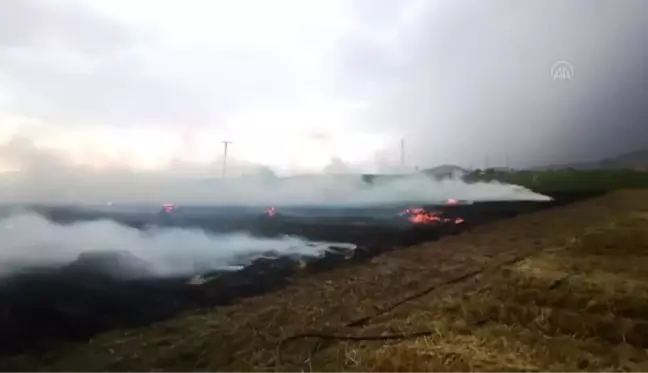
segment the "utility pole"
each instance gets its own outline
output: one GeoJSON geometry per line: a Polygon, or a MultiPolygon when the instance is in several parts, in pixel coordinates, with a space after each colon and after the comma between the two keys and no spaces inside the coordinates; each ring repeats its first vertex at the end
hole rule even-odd
{"type": "Polygon", "coordinates": [[[228,145],[232,143],[231,141],[221,141],[224,145],[224,156],[223,161],[222,176],[223,180],[226,176],[227,159],[228,151],[228,145]]]}

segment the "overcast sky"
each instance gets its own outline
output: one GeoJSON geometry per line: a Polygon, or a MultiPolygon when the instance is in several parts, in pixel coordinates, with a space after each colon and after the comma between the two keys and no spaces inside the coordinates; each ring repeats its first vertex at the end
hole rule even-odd
{"type": "Polygon", "coordinates": [[[398,164],[400,139],[404,137],[407,167],[428,167],[447,162],[467,166],[500,165],[525,166],[600,158],[648,146],[648,0],[119,0],[0,0],[0,150],[0,164],[4,169],[43,170],[89,167],[96,169],[157,169],[166,172],[200,172],[205,175],[220,176],[221,140],[229,140],[232,172],[260,163],[282,172],[360,169],[366,171],[386,170],[398,164]],[[567,61],[573,69],[572,80],[553,80],[551,69],[557,61],[567,61]]]}

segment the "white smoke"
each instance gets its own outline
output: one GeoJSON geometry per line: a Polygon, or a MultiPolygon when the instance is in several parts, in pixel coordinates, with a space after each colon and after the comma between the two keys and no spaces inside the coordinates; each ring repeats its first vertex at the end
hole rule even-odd
{"type": "Polygon", "coordinates": [[[210,235],[202,231],[182,229],[162,229],[150,231],[142,231],[117,224],[111,221],[102,221],[78,223],[70,225],[58,225],[36,214],[23,213],[0,218],[0,275],[9,274],[18,269],[33,266],[58,266],[67,264],[73,261],[83,252],[116,251],[127,251],[150,264],[154,274],[160,276],[187,275],[195,273],[197,264],[203,270],[223,269],[248,263],[241,263],[242,259],[249,261],[271,251],[277,255],[299,255],[316,256],[324,253],[331,244],[321,243],[310,243],[297,238],[288,237],[273,239],[256,238],[245,234],[210,235]]]}
{"type": "Polygon", "coordinates": [[[242,205],[264,205],[325,204],[349,205],[408,202],[433,203],[453,198],[472,200],[548,200],[548,198],[520,187],[496,182],[467,183],[459,178],[433,180],[422,174],[415,174],[396,179],[384,179],[371,185],[363,182],[361,174],[320,174],[278,178],[270,171],[233,179],[217,179],[193,178],[182,174],[181,170],[166,170],[162,172],[132,172],[122,169],[100,170],[69,162],[60,152],[37,147],[26,139],[15,139],[0,147],[0,160],[4,157],[21,166],[20,172],[0,174],[0,202],[11,203],[100,204],[111,202],[118,204],[160,204],[170,202],[179,204],[242,205]]]}
{"type": "Polygon", "coordinates": [[[396,179],[376,182],[372,185],[365,183],[360,175],[318,175],[276,179],[251,177],[247,178],[207,181],[132,175],[128,177],[97,175],[93,178],[70,178],[66,181],[54,183],[41,180],[35,183],[31,180],[19,181],[5,189],[5,196],[10,198],[5,202],[24,203],[102,204],[108,202],[124,204],[160,204],[169,202],[180,204],[239,205],[260,205],[264,206],[313,204],[332,205],[356,205],[405,202],[434,203],[454,198],[478,201],[487,200],[549,200],[549,198],[519,186],[494,182],[467,183],[458,178],[433,180],[423,175],[414,175],[396,179]]]}
{"type": "Polygon", "coordinates": [[[366,184],[358,175],[347,175],[334,176],[330,175],[295,178],[263,184],[253,182],[237,181],[222,184],[219,190],[226,201],[236,201],[243,204],[280,205],[308,204],[321,205],[363,205],[408,202],[431,203],[443,202],[450,198],[478,201],[499,200],[531,200],[546,201],[550,198],[519,186],[494,182],[467,183],[459,178],[433,180],[420,173],[404,177],[377,181],[372,185],[366,184]]]}
{"type": "MultiPolygon", "coordinates": [[[[160,173],[133,173],[122,170],[98,171],[67,163],[56,153],[49,153],[28,144],[11,144],[4,152],[22,160],[22,171],[0,177],[0,202],[16,203],[113,204],[157,204],[172,202],[177,204],[270,206],[307,204],[314,205],[361,205],[387,203],[436,203],[452,198],[467,200],[545,200],[549,198],[517,186],[493,182],[467,183],[458,178],[435,180],[420,174],[400,178],[376,180],[373,184],[366,183],[360,175],[315,175],[285,178],[277,178],[270,174],[223,180],[197,180],[160,173]]],[[[261,239],[243,235],[211,235],[198,231],[171,229],[143,232],[106,221],[59,226],[37,215],[14,212],[0,220],[0,271],[10,271],[22,265],[62,265],[75,260],[81,252],[124,250],[150,263],[159,276],[194,272],[196,263],[208,268],[225,268],[233,264],[239,264],[242,256],[249,258],[271,251],[286,255],[296,254],[313,255],[325,251],[326,245],[311,246],[306,242],[295,238],[273,239],[261,239]]]]}

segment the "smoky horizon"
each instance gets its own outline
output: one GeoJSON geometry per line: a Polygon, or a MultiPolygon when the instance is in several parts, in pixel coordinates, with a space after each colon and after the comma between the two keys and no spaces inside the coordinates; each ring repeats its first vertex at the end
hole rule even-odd
{"type": "Polygon", "coordinates": [[[314,0],[306,2],[280,0],[270,3],[257,0],[179,3],[171,0],[122,2],[28,0],[0,3],[0,191],[5,199],[64,200],[73,194],[95,204],[98,198],[124,200],[173,185],[175,195],[194,199],[193,180],[265,176],[409,173],[448,164],[464,168],[509,167],[521,169],[597,161],[635,151],[647,151],[648,23],[648,4],[641,0],[454,1],[440,0],[314,0]]]}

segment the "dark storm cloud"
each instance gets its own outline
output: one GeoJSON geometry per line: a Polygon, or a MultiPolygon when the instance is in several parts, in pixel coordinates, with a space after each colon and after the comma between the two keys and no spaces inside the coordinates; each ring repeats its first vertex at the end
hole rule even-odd
{"type": "Polygon", "coordinates": [[[583,157],[602,157],[631,146],[641,146],[642,141],[635,137],[641,125],[640,103],[646,101],[645,91],[640,88],[645,80],[645,59],[640,52],[645,50],[648,27],[648,3],[640,1],[571,0],[567,1],[462,1],[447,5],[424,16],[415,35],[410,34],[402,52],[409,61],[400,69],[404,75],[396,83],[382,87],[383,97],[368,114],[367,127],[390,129],[407,137],[410,162],[430,164],[452,162],[481,165],[487,160],[503,164],[508,156],[511,163],[518,166],[583,157]],[[572,81],[553,81],[550,72],[552,64],[565,59],[575,68],[572,81]]]}

